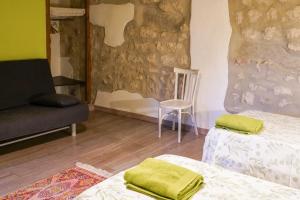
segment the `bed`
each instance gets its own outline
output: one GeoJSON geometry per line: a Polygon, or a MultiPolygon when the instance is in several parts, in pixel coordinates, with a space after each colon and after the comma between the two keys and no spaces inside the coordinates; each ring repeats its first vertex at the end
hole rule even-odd
{"type": "MultiPolygon", "coordinates": [[[[192,200],[237,200],[251,200],[255,199],[264,200],[300,200],[300,190],[269,182],[234,172],[229,171],[217,166],[210,166],[209,164],[183,157],[172,155],[162,155],[157,158],[189,169],[202,174],[204,177],[204,185],[197,194],[193,196],[192,200]]],[[[75,200],[147,200],[151,200],[152,198],[136,192],[126,189],[123,178],[124,172],[120,172],[120,173],[96,185],[80,194],[75,200]]]]}
{"type": "Polygon", "coordinates": [[[226,130],[214,128],[211,129],[206,137],[204,147],[202,159],[206,163],[218,165],[228,169],[274,182],[299,189],[300,189],[300,119],[287,116],[256,111],[247,111],[240,114],[247,116],[263,120],[264,122],[264,128],[260,134],[256,135],[245,135],[226,130]]]}

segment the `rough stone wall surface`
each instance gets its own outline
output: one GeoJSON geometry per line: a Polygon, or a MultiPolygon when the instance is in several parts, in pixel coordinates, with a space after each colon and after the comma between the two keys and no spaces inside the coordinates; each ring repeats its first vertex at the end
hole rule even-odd
{"type": "MultiPolygon", "coordinates": [[[[86,60],[85,41],[86,36],[85,27],[85,18],[83,17],[77,17],[71,20],[61,20],[60,23],[61,48],[61,56],[64,57],[69,57],[70,59],[70,64],[72,65],[73,71],[73,78],[83,80],[85,80],[86,68],[86,60]]],[[[62,68],[64,67],[63,65],[62,68]]]]}
{"type": "Polygon", "coordinates": [[[151,97],[159,100],[164,99],[171,98],[173,95],[174,82],[173,67],[190,68],[190,55],[189,51],[190,35],[189,27],[191,11],[191,0],[95,0],[90,1],[93,5],[101,3],[112,4],[124,4],[129,2],[135,5],[135,18],[127,24],[124,33],[125,42],[121,45],[116,47],[111,47],[104,43],[105,32],[104,28],[96,25],[92,25],[92,51],[93,85],[93,98],[98,90],[110,92],[118,90],[124,90],[138,93],[146,97],[151,97]]]}
{"type": "MultiPolygon", "coordinates": [[[[60,20],[61,45],[61,57],[70,57],[70,63],[73,68],[73,75],[75,79],[85,80],[86,72],[86,30],[85,17],[76,17],[69,20],[60,20]]],[[[70,0],[70,7],[77,8],[84,8],[84,4],[85,0],[70,0]]]]}
{"type": "Polygon", "coordinates": [[[230,47],[229,60],[229,82],[225,104],[225,108],[230,112],[238,112],[249,109],[254,109],[297,116],[300,116],[300,22],[300,0],[229,0],[230,17],[233,30],[230,47]]]}

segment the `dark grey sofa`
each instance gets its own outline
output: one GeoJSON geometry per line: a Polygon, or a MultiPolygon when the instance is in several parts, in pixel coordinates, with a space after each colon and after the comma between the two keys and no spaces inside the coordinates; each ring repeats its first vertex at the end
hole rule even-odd
{"type": "Polygon", "coordinates": [[[41,95],[55,94],[55,90],[48,62],[46,59],[37,59],[35,60],[9,61],[0,62],[0,146],[32,137],[45,134],[66,128],[72,127],[73,135],[76,135],[76,127],[74,124],[84,121],[88,119],[88,105],[81,103],[75,105],[63,107],[45,106],[31,104],[32,98],[41,95]]]}

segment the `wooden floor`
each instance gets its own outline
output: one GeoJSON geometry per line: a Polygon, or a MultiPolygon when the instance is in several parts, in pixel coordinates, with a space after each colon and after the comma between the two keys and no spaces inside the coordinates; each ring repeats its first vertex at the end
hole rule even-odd
{"type": "Polygon", "coordinates": [[[157,136],[157,125],[155,124],[134,119],[114,115],[97,111],[91,113],[90,120],[79,127],[79,132],[76,138],[72,138],[68,132],[62,132],[49,135],[1,148],[0,149],[0,196],[17,189],[28,185],[35,181],[52,175],[66,168],[72,167],[79,161],[115,173],[136,164],[146,158],[152,156],[157,156],[163,154],[173,154],[180,155],[200,160],[201,158],[205,132],[196,137],[193,132],[184,132],[182,144],[178,144],[176,132],[171,131],[166,126],[163,130],[163,135],[160,140],[157,136]]]}

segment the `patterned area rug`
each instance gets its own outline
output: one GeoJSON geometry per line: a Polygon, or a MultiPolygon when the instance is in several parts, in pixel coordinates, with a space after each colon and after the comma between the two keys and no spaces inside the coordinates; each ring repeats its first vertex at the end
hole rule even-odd
{"type": "Polygon", "coordinates": [[[76,167],[65,170],[55,175],[45,179],[40,180],[27,187],[24,188],[0,198],[0,200],[69,200],[74,198],[82,192],[87,189],[99,183],[108,178],[111,174],[103,170],[94,168],[94,167],[81,163],[77,163],[76,167]]]}

